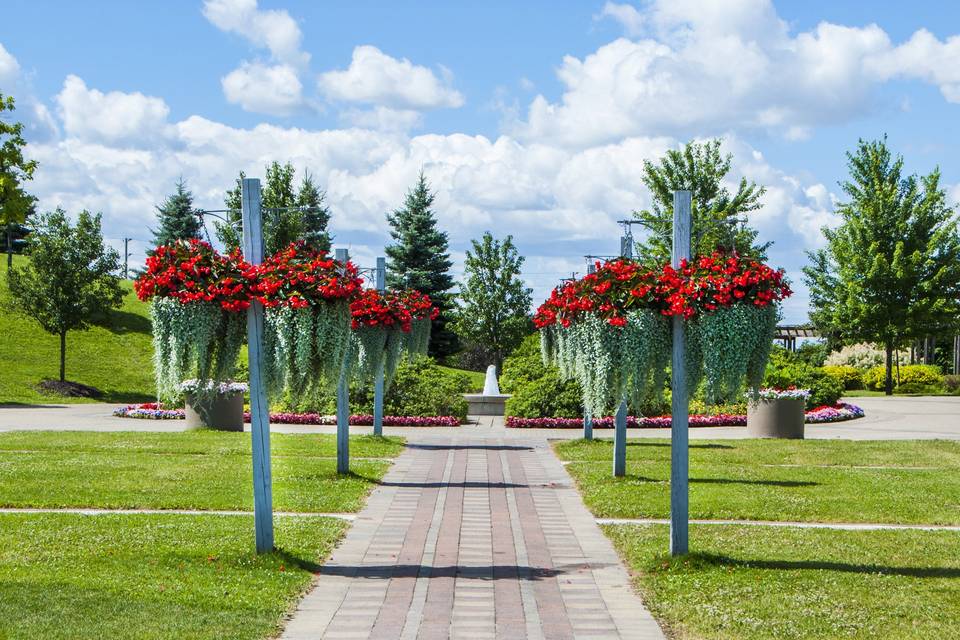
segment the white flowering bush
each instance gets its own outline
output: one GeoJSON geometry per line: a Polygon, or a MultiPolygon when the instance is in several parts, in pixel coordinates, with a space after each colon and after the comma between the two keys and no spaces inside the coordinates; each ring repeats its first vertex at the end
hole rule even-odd
{"type": "MultiPolygon", "coordinates": [[[[831,366],[851,366],[861,370],[866,370],[878,366],[885,366],[886,357],[885,350],[869,343],[859,343],[842,347],[839,351],[835,351],[829,354],[823,364],[831,366]]],[[[894,352],[894,364],[904,365],[909,364],[909,352],[902,350],[894,352]]]]}

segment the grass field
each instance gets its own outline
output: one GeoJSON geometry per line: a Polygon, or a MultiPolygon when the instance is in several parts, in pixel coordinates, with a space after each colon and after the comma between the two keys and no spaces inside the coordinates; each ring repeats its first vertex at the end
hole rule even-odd
{"type": "MultiPolygon", "coordinates": [[[[250,435],[241,433],[204,432],[186,433],[133,433],[37,432],[24,431],[0,433],[0,507],[83,507],[171,509],[253,510],[250,435]]],[[[279,511],[314,512],[358,512],[370,492],[391,464],[382,458],[394,458],[403,448],[401,439],[358,436],[351,438],[351,475],[337,475],[335,435],[272,434],[273,507],[279,511]]]]}
{"type": "MultiPolygon", "coordinates": [[[[0,433],[0,507],[84,507],[225,510],[252,510],[252,469],[249,434],[213,432],[173,433],[11,432],[0,433]]],[[[351,475],[341,476],[336,473],[335,435],[273,434],[271,440],[274,508],[279,511],[312,512],[358,512],[368,494],[385,473],[390,463],[382,459],[395,457],[402,449],[402,439],[359,436],[351,438],[351,475]]]]}
{"type": "Polygon", "coordinates": [[[848,531],[736,526],[691,526],[691,555],[676,559],[666,555],[669,533],[667,526],[616,526],[603,527],[634,573],[634,582],[653,614],[670,629],[670,636],[687,640],[834,639],[909,639],[956,638],[960,624],[960,535],[956,532],[903,531],[848,531]]]}
{"type": "MultiPolygon", "coordinates": [[[[137,300],[128,281],[124,286],[127,292],[121,309],[111,312],[104,321],[88,330],[67,333],[66,379],[97,388],[106,394],[102,401],[119,403],[149,401],[154,395],[151,324],[148,305],[137,300]]],[[[34,320],[12,309],[7,284],[5,256],[0,262],[0,389],[0,403],[90,402],[90,400],[45,395],[36,390],[36,385],[44,378],[57,379],[59,374],[59,338],[42,330],[34,320]]],[[[15,255],[15,266],[25,259],[15,255]]]]}
{"type": "MultiPolygon", "coordinates": [[[[736,525],[693,525],[690,529],[690,555],[674,558],[668,556],[669,528],[662,525],[608,525],[603,527],[628,565],[645,602],[673,639],[716,640],[891,638],[916,639],[955,637],[960,623],[960,535],[955,531],[855,531],[736,525]]],[[[941,441],[836,441],[730,440],[707,442],[697,440],[690,445],[690,518],[827,522],[960,523],[960,443],[941,441]]],[[[567,441],[553,445],[578,485],[588,507],[599,517],[669,517],[669,441],[628,440],[628,476],[618,479],[611,478],[611,442],[567,441]]]]}
{"type": "Polygon", "coordinates": [[[30,514],[0,514],[0,639],[134,638],[253,639],[274,637],[282,619],[310,584],[313,575],[347,527],[345,522],[328,518],[275,518],[277,551],[258,557],[253,551],[253,520],[251,516],[118,515],[30,514]]]}
{"type": "MultiPolygon", "coordinates": [[[[960,443],[949,441],[915,441],[883,442],[811,440],[803,441],[747,440],[697,441],[690,445],[690,517],[702,519],[747,519],[792,521],[960,524],[960,443]]],[[[669,515],[669,471],[670,449],[668,440],[629,440],[627,451],[627,476],[613,479],[611,472],[612,442],[573,440],[554,445],[561,459],[573,461],[566,467],[577,483],[588,507],[598,516],[630,518],[665,517],[669,515]]]]}

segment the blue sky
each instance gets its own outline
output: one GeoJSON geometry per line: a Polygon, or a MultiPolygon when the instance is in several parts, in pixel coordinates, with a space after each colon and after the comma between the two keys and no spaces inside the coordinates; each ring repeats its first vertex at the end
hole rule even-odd
{"type": "MultiPolygon", "coordinates": [[[[911,171],[926,172],[939,164],[953,201],[960,197],[956,118],[960,103],[960,8],[953,3],[769,2],[759,0],[643,2],[330,3],[239,0],[69,3],[7,0],[0,30],[0,92],[16,96],[40,169],[33,187],[43,206],[104,211],[106,235],[147,240],[154,206],[182,174],[203,206],[216,207],[239,169],[258,176],[267,160],[288,160],[311,170],[328,189],[337,243],[349,245],[359,261],[372,261],[387,240],[383,214],[397,205],[421,166],[438,192],[438,213],[458,261],[470,240],[488,229],[501,236],[511,232],[528,259],[525,275],[539,298],[563,275],[583,268],[583,253],[612,253],[617,245],[615,220],[650,201],[639,179],[642,163],[689,139],[722,135],[734,157],[734,180],[744,175],[768,186],[766,205],[754,220],[764,237],[777,242],[771,256],[798,281],[805,250],[819,245],[819,225],[831,223],[845,169],[844,154],[859,138],[886,134],[911,171]]],[[[786,310],[787,320],[805,318],[805,292],[802,288],[786,310]]]]}

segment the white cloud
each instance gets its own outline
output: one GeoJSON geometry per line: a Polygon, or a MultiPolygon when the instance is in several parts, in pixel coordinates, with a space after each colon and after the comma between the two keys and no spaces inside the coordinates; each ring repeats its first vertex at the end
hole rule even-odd
{"type": "Polygon", "coordinates": [[[106,93],[88,87],[82,79],[74,75],[68,75],[62,89],[55,98],[60,116],[67,136],[97,142],[138,145],[145,145],[166,135],[168,107],[161,98],[146,96],[140,92],[128,93],[113,91],[106,93]]]}
{"type": "Polygon", "coordinates": [[[245,111],[283,116],[295,113],[303,106],[302,85],[294,68],[288,65],[266,65],[259,63],[242,62],[241,66],[222,78],[221,82],[225,97],[230,103],[239,104],[245,111]]]}
{"type": "MultiPolygon", "coordinates": [[[[407,59],[396,59],[369,45],[361,45],[354,49],[350,65],[346,70],[328,71],[319,76],[319,88],[329,99],[337,101],[367,103],[403,109],[422,109],[463,106],[464,96],[449,86],[449,78],[442,80],[427,67],[416,65],[407,59]]],[[[441,70],[443,75],[449,76],[449,72],[441,70]]]]}
{"type": "Polygon", "coordinates": [[[2,43],[0,43],[0,82],[6,83],[10,83],[19,76],[20,69],[19,64],[15,57],[6,50],[2,43]]]}
{"type": "Polygon", "coordinates": [[[643,30],[645,21],[639,10],[634,6],[630,4],[613,2],[608,0],[604,5],[600,13],[593,18],[596,20],[600,20],[604,18],[611,18],[621,24],[626,34],[632,36],[640,35],[643,30]]]}
{"type": "Polygon", "coordinates": [[[300,50],[302,36],[299,26],[286,10],[262,10],[258,8],[257,0],[205,0],[203,10],[203,14],[210,22],[223,31],[235,33],[245,38],[257,47],[267,48],[275,59],[290,65],[305,66],[309,61],[310,55],[300,50]]]}
{"type": "Polygon", "coordinates": [[[396,109],[380,106],[368,110],[356,109],[350,109],[343,111],[340,115],[341,119],[347,123],[357,127],[387,131],[405,132],[420,126],[422,122],[422,114],[416,110],[396,109]]]}
{"type": "Polygon", "coordinates": [[[768,0],[732,0],[721,3],[705,3],[692,0],[655,0],[639,10],[630,5],[607,3],[602,14],[620,18],[628,33],[637,33],[642,22],[650,36],[639,40],[619,39],[582,58],[566,56],[556,73],[565,90],[557,102],[538,95],[530,104],[525,122],[517,122],[512,132],[526,140],[554,140],[573,146],[597,145],[627,136],[671,135],[683,138],[720,133],[729,129],[772,131],[789,139],[805,139],[816,126],[847,121],[879,107],[876,90],[891,77],[915,78],[937,85],[948,100],[960,102],[960,36],[941,41],[926,31],[918,31],[906,42],[896,47],[880,26],[849,27],[823,22],[810,30],[793,35],[768,0]]]}

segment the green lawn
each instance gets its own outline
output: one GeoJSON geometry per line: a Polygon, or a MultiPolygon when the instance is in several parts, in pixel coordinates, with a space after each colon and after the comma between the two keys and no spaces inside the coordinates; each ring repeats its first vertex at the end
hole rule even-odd
{"type": "MultiPolygon", "coordinates": [[[[123,284],[128,292],[120,309],[110,313],[108,318],[90,330],[67,333],[66,379],[95,387],[106,394],[102,401],[119,403],[149,401],[155,396],[152,357],[152,339],[148,305],[140,302],[132,292],[131,282],[123,284]]],[[[0,262],[0,381],[0,403],[89,402],[90,400],[45,395],[36,390],[36,385],[44,378],[56,379],[59,374],[59,338],[43,331],[35,321],[11,308],[6,275],[7,269],[5,256],[0,262]]],[[[15,255],[15,265],[26,259],[15,255]]]]}
{"type": "Polygon", "coordinates": [[[911,639],[956,638],[960,627],[960,535],[956,532],[895,531],[848,531],[736,526],[691,526],[691,545],[695,553],[675,560],[666,555],[669,534],[667,526],[608,526],[604,528],[634,573],[634,582],[654,615],[668,628],[671,637],[689,640],[830,639],[882,638],[911,639]]]}
{"type": "Polygon", "coordinates": [[[472,388],[471,392],[481,392],[483,388],[485,380],[485,373],[469,370],[443,366],[442,365],[438,367],[446,372],[465,374],[470,378],[472,388]]]}
{"type": "MultiPolygon", "coordinates": [[[[252,510],[252,469],[249,434],[210,432],[181,433],[6,432],[0,434],[0,507],[79,507],[238,510],[252,510]]],[[[370,491],[382,478],[390,463],[381,459],[397,456],[403,447],[401,438],[351,437],[351,475],[339,476],[336,472],[334,435],[273,434],[271,440],[274,508],[279,511],[314,512],[358,512],[370,491]]]]}
{"type": "MultiPolygon", "coordinates": [[[[750,440],[696,441],[690,447],[690,517],[696,519],[747,519],[792,521],[960,524],[960,441],[912,441],[884,442],[809,440],[803,441],[750,440]]],[[[643,439],[628,441],[626,478],[611,477],[612,445],[610,441],[568,441],[554,444],[560,458],[573,461],[566,467],[576,481],[587,505],[597,516],[630,518],[669,517],[669,441],[643,439]]]]}
{"type": "Polygon", "coordinates": [[[314,573],[348,526],[345,522],[326,518],[275,518],[277,552],[258,557],[253,551],[253,520],[251,516],[115,515],[88,516],[68,514],[0,514],[0,639],[134,638],[253,639],[275,637],[284,616],[309,586],[314,573]]]}

